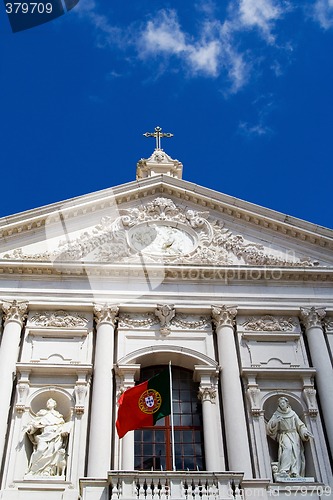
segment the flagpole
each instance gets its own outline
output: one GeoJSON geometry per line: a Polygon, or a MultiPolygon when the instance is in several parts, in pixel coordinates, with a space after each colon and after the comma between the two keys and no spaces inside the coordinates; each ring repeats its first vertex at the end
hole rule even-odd
{"type": "Polygon", "coordinates": [[[172,455],[172,465],[173,471],[176,471],[175,456],[174,430],[173,409],[172,388],[172,378],[171,365],[171,361],[169,361],[169,367],[170,387],[170,395],[171,415],[170,413],[171,419],[171,435],[172,455]]]}

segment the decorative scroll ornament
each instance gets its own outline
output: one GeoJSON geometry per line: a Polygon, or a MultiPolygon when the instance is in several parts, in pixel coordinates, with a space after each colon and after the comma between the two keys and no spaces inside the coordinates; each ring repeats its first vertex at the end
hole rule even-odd
{"type": "Polygon", "coordinates": [[[212,316],[213,322],[216,328],[224,326],[229,326],[233,327],[235,318],[237,314],[237,306],[231,306],[221,305],[223,306],[216,305],[212,305],[212,316]]]}
{"type": "Polygon", "coordinates": [[[280,331],[284,332],[289,331],[293,331],[298,324],[295,318],[276,317],[274,316],[266,315],[259,318],[252,317],[245,321],[242,325],[245,330],[256,331],[265,331],[269,332],[274,331],[280,331]]]}
{"type": "Polygon", "coordinates": [[[85,400],[88,388],[87,387],[87,383],[85,382],[78,382],[75,386],[74,390],[75,396],[75,406],[74,410],[77,415],[82,415],[84,412],[85,405],[85,400]]]}
{"type": "Polygon", "coordinates": [[[37,326],[46,327],[56,327],[67,328],[84,327],[88,324],[88,319],[84,316],[78,313],[60,310],[58,311],[38,312],[31,317],[30,320],[31,323],[37,326]]]}
{"type": "Polygon", "coordinates": [[[317,417],[318,413],[318,408],[316,398],[316,391],[313,386],[311,387],[305,387],[303,390],[303,395],[305,400],[307,404],[308,410],[310,417],[315,418],[317,417]]]}
{"type": "Polygon", "coordinates": [[[322,319],[326,316],[326,312],[325,308],[319,307],[313,307],[309,308],[302,308],[300,309],[300,313],[301,319],[306,329],[313,327],[321,327],[322,329],[322,319]]]}
{"type": "Polygon", "coordinates": [[[118,318],[119,308],[120,307],[108,305],[95,305],[94,308],[95,319],[97,324],[98,325],[102,323],[110,323],[114,328],[118,318]]]}
{"type": "Polygon", "coordinates": [[[246,393],[250,404],[251,410],[252,415],[255,417],[261,416],[260,415],[262,411],[260,405],[260,399],[261,393],[259,388],[257,384],[253,383],[249,383],[248,386],[246,393]]]}
{"type": "Polygon", "coordinates": [[[117,219],[107,216],[102,218],[99,224],[83,233],[71,241],[63,240],[55,251],[33,254],[25,254],[21,248],[2,255],[3,259],[61,262],[74,261],[93,262],[128,263],[141,261],[143,254],[146,263],[155,262],[189,264],[229,265],[238,263],[259,266],[278,266],[301,267],[318,265],[308,258],[302,259],[286,257],[280,253],[268,253],[263,245],[246,241],[243,236],[234,234],[219,220],[210,218],[208,211],[201,212],[178,206],[169,198],[159,197],[143,206],[120,210],[117,219]]]}
{"type": "Polygon", "coordinates": [[[4,314],[5,324],[10,321],[14,321],[19,323],[22,327],[27,315],[28,306],[28,302],[20,302],[15,300],[12,302],[3,301],[2,307],[4,314]]]}
{"type": "Polygon", "coordinates": [[[160,322],[160,331],[162,335],[168,335],[170,332],[170,324],[176,313],[174,305],[161,304],[157,304],[157,306],[154,312],[160,322]]]}

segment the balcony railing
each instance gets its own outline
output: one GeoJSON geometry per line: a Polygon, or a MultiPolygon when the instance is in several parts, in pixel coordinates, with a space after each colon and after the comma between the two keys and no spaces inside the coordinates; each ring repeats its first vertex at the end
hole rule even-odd
{"type": "Polygon", "coordinates": [[[242,473],[223,472],[179,471],[175,472],[167,471],[125,471],[109,471],[107,480],[102,481],[88,478],[80,480],[82,500],[179,500],[244,500],[240,486],[243,477],[242,473]]]}

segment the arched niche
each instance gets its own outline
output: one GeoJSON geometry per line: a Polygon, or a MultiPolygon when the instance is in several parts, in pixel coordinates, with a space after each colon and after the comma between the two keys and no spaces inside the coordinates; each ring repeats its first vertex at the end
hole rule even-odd
{"type": "Polygon", "coordinates": [[[57,404],[56,410],[62,414],[65,421],[68,422],[71,418],[73,410],[75,403],[71,395],[61,388],[56,387],[52,386],[53,387],[48,387],[42,388],[38,390],[32,394],[27,402],[27,406],[28,406],[31,414],[35,416],[39,410],[46,408],[47,401],[51,398],[55,400],[57,404]]]}
{"type": "MultiPolygon", "coordinates": [[[[266,425],[278,407],[278,399],[285,396],[289,401],[291,407],[307,427],[311,433],[311,430],[305,417],[306,410],[307,410],[302,401],[294,394],[284,391],[267,394],[263,400],[263,407],[266,425]]],[[[305,457],[305,477],[315,477],[315,472],[314,461],[312,456],[311,447],[309,442],[303,442],[305,457]]],[[[278,443],[267,435],[267,443],[271,462],[278,462],[278,443]]]]}

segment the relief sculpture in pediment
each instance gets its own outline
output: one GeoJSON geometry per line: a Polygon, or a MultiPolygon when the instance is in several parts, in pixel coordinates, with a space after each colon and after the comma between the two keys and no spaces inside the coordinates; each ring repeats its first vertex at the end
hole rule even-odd
{"type": "Polygon", "coordinates": [[[228,265],[245,264],[259,266],[309,266],[317,264],[309,259],[298,259],[292,256],[286,256],[279,252],[271,252],[260,244],[248,241],[241,235],[235,234],[219,220],[211,218],[208,211],[201,212],[176,205],[171,199],[159,197],[144,205],[127,209],[120,209],[117,219],[106,216],[102,218],[99,224],[81,233],[79,237],[69,241],[70,235],[65,240],[60,242],[55,250],[50,252],[27,254],[21,248],[2,256],[5,259],[49,261],[56,262],[67,262],[124,263],[139,262],[143,257],[146,263],[228,265]]]}

